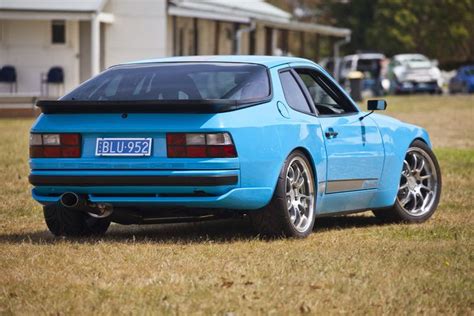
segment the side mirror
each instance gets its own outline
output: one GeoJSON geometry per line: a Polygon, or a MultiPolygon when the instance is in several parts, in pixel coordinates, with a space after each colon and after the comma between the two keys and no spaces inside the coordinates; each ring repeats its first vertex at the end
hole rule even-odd
{"type": "Polygon", "coordinates": [[[384,100],[368,100],[367,103],[367,109],[370,111],[381,110],[385,110],[387,106],[387,102],[384,100]]]}

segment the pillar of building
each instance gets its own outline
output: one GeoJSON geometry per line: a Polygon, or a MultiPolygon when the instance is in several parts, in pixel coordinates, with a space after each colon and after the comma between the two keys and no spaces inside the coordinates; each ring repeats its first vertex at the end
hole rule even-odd
{"type": "Polygon", "coordinates": [[[100,21],[98,15],[99,14],[94,14],[94,15],[91,21],[91,76],[93,76],[97,75],[100,71],[100,21]]]}

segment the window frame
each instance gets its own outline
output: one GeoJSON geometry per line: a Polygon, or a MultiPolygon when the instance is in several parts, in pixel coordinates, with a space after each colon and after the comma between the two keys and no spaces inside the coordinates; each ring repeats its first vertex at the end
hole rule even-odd
{"type": "Polygon", "coordinates": [[[287,104],[291,109],[300,113],[301,113],[312,116],[317,116],[317,109],[316,109],[309,93],[301,79],[293,67],[284,67],[286,68],[279,69],[278,72],[278,78],[280,82],[280,84],[285,100],[287,104]],[[285,72],[289,72],[290,74],[295,80],[306,101],[311,112],[307,112],[296,109],[288,103],[284,90],[283,85],[280,74],[285,72]]]}
{"type": "Polygon", "coordinates": [[[1,20],[0,23],[0,45],[5,41],[6,27],[6,22],[5,24],[3,20],[1,20]]]}
{"type": "Polygon", "coordinates": [[[339,87],[334,83],[321,71],[315,68],[302,66],[296,66],[292,68],[298,78],[303,87],[301,88],[305,91],[305,95],[309,96],[309,100],[311,106],[315,112],[317,117],[331,117],[350,116],[359,114],[360,110],[354,105],[353,101],[342,92],[340,87],[339,87]],[[322,114],[318,111],[313,99],[310,94],[308,89],[299,75],[298,70],[303,70],[314,79],[317,84],[319,84],[324,91],[339,104],[343,102],[345,106],[352,108],[353,111],[339,114],[322,114]]]}

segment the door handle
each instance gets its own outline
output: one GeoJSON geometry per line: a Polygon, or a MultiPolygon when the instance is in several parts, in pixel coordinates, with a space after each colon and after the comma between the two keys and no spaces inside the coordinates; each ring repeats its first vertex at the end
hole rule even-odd
{"type": "Polygon", "coordinates": [[[325,133],[326,138],[330,139],[333,138],[337,137],[338,133],[339,132],[334,131],[334,129],[332,128],[328,128],[328,129],[325,133]]]}

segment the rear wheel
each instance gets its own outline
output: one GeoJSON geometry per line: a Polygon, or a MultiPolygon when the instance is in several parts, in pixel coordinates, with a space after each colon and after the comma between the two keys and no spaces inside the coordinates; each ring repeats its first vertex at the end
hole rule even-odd
{"type": "Polygon", "coordinates": [[[414,141],[406,153],[404,162],[396,201],[393,207],[385,209],[375,210],[373,212],[376,216],[385,220],[419,223],[428,220],[434,213],[438,205],[440,197],[442,183],[439,165],[435,156],[431,149],[423,141],[414,141]]]}
{"type": "Polygon", "coordinates": [[[250,217],[254,225],[261,234],[268,236],[279,236],[303,238],[308,236],[312,231],[315,219],[315,194],[314,175],[310,163],[303,153],[299,151],[295,151],[287,158],[279,176],[277,186],[272,199],[268,206],[261,210],[250,213],[250,217]]]}
{"type": "Polygon", "coordinates": [[[67,208],[58,204],[52,204],[43,207],[45,221],[50,232],[57,236],[73,236],[78,237],[96,235],[103,235],[107,230],[110,224],[110,220],[106,218],[95,218],[83,212],[67,208]]]}

